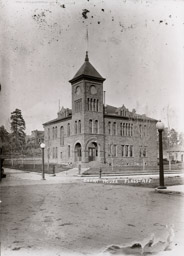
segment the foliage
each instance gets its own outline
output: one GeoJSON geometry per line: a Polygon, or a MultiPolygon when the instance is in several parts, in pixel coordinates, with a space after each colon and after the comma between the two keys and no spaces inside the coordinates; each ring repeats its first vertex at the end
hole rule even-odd
{"type": "Polygon", "coordinates": [[[184,133],[179,133],[174,129],[169,130],[167,127],[166,127],[163,132],[163,149],[167,150],[168,149],[173,147],[174,146],[179,145],[183,145],[184,147],[184,133]]]}
{"type": "Polygon", "coordinates": [[[9,144],[10,136],[8,132],[5,128],[4,126],[0,126],[0,147],[2,147],[2,151],[5,155],[6,151],[7,153],[9,149],[9,144]]]}
{"type": "Polygon", "coordinates": [[[14,152],[23,151],[25,144],[25,140],[26,136],[25,131],[25,122],[22,115],[21,110],[17,109],[11,113],[11,115],[10,120],[11,118],[11,132],[12,130],[11,137],[11,145],[12,149],[14,152]]]}

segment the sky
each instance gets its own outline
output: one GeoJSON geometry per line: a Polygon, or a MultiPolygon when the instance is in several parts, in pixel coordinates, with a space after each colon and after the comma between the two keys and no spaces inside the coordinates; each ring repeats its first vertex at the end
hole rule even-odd
{"type": "Polygon", "coordinates": [[[165,125],[175,129],[180,132],[184,131],[184,100],[184,1],[179,0],[68,0],[0,0],[0,82],[1,86],[0,99],[0,124],[5,126],[9,130],[11,112],[17,108],[21,109],[26,125],[26,133],[30,134],[32,130],[43,130],[42,124],[57,117],[58,105],[71,108],[71,86],[68,81],[72,78],[84,62],[85,50],[89,50],[89,61],[106,80],[103,87],[106,92],[106,104],[113,105],[120,108],[123,104],[131,111],[134,107],[138,113],[163,121],[165,125]],[[88,10],[86,16],[82,15],[84,9],[88,10]],[[85,36],[88,27],[88,44],[85,36]]]}

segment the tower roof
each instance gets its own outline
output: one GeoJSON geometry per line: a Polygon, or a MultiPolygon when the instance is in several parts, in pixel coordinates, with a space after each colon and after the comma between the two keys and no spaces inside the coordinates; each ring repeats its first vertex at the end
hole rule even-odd
{"type": "Polygon", "coordinates": [[[85,61],[84,63],[75,75],[69,82],[72,83],[76,82],[78,80],[85,78],[92,80],[103,81],[106,79],[102,77],[92,65],[89,61],[88,52],[86,52],[85,61]]]}

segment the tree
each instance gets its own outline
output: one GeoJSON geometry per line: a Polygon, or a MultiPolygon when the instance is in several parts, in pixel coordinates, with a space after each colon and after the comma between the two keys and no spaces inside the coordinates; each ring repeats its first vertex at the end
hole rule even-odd
{"type": "Polygon", "coordinates": [[[5,128],[4,126],[0,126],[0,147],[2,147],[3,153],[7,153],[9,149],[9,134],[5,128]]]}
{"type": "Polygon", "coordinates": [[[180,133],[179,134],[179,138],[178,136],[179,144],[179,145],[184,146],[184,133],[182,132],[180,133]]]}
{"type": "Polygon", "coordinates": [[[170,147],[172,147],[178,144],[178,134],[176,130],[175,129],[171,129],[169,132],[168,137],[169,135],[169,143],[170,147]]]}
{"type": "Polygon", "coordinates": [[[11,142],[12,150],[15,152],[19,152],[17,151],[23,150],[23,149],[25,145],[25,140],[26,136],[25,131],[26,125],[25,127],[25,122],[21,113],[21,110],[17,109],[15,109],[15,111],[11,113],[11,118],[10,116],[11,122],[11,132],[12,130],[11,137],[11,142]]]}

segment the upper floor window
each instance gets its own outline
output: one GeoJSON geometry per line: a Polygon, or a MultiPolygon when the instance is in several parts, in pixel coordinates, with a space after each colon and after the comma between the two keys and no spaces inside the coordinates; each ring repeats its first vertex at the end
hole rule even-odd
{"type": "Polygon", "coordinates": [[[87,99],[87,110],[89,111],[93,111],[98,112],[99,110],[99,100],[98,99],[88,98],[87,99]]]}
{"type": "Polygon", "coordinates": [[[57,137],[57,127],[55,127],[55,140],[57,137]]]}
{"type": "Polygon", "coordinates": [[[55,128],[53,126],[52,131],[52,138],[54,141],[55,135],[55,128]]]}
{"type": "Polygon", "coordinates": [[[116,122],[114,122],[113,125],[113,135],[116,135],[116,130],[117,130],[116,126],[116,122]]]}
{"type": "Polygon", "coordinates": [[[75,134],[77,134],[77,121],[75,121],[75,127],[74,125],[75,134]]]}
{"type": "Polygon", "coordinates": [[[111,122],[108,122],[108,133],[110,136],[111,132],[111,122]]]}
{"type": "Polygon", "coordinates": [[[78,99],[80,100],[76,100],[74,103],[75,110],[76,114],[77,112],[81,112],[82,110],[82,99],[78,99]]]}
{"type": "Polygon", "coordinates": [[[60,128],[60,144],[61,146],[64,145],[64,128],[62,125],[60,128]]]}
{"type": "Polygon", "coordinates": [[[140,123],[139,128],[140,137],[142,137],[142,125],[140,123]]]}
{"type": "Polygon", "coordinates": [[[48,128],[48,140],[50,140],[50,128],[48,128]]]}
{"type": "Polygon", "coordinates": [[[125,136],[125,123],[123,123],[123,136],[125,136]]]}
{"type": "Polygon", "coordinates": [[[98,132],[98,120],[95,120],[94,127],[94,133],[97,134],[98,132]]]}
{"type": "Polygon", "coordinates": [[[70,123],[68,123],[67,128],[67,135],[70,136],[70,123]]]}
{"type": "Polygon", "coordinates": [[[79,120],[78,123],[78,132],[81,133],[81,120],[79,120]]]}
{"type": "Polygon", "coordinates": [[[90,118],[89,123],[89,133],[92,133],[92,120],[90,118]]]}

